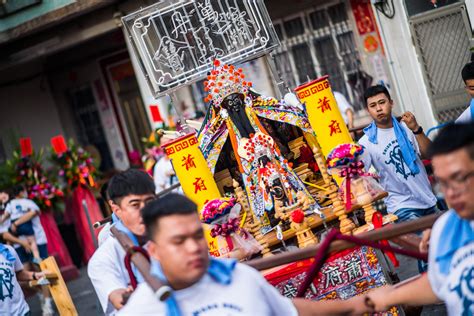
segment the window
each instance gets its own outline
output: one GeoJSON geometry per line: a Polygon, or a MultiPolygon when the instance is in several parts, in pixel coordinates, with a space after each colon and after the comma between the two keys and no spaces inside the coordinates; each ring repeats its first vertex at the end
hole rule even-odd
{"type": "Polygon", "coordinates": [[[354,102],[354,95],[347,82],[349,78],[360,71],[360,62],[349,20],[346,6],[342,1],[315,9],[311,12],[301,13],[298,17],[275,22],[275,27],[282,44],[275,54],[276,67],[288,87],[293,88],[306,82],[308,78],[315,79],[319,76],[328,74],[333,89],[342,93],[350,100],[354,102]]]}
{"type": "Polygon", "coordinates": [[[79,143],[83,146],[92,145],[96,147],[101,156],[101,163],[99,169],[102,171],[106,171],[112,169],[113,165],[110,153],[103,129],[91,85],[88,85],[83,87],[69,91],[68,95],[75,121],[75,125],[79,143]]]}
{"type": "Polygon", "coordinates": [[[0,17],[4,17],[25,9],[31,6],[39,4],[43,1],[41,0],[2,0],[4,1],[0,1],[0,17]]]}

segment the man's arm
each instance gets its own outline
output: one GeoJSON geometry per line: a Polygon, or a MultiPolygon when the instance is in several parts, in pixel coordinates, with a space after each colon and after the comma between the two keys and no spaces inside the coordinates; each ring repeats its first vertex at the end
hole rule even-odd
{"type": "Polygon", "coordinates": [[[292,300],[298,312],[298,316],[313,316],[336,315],[360,315],[369,312],[373,312],[373,310],[364,303],[365,299],[365,296],[357,296],[349,300],[336,300],[314,301],[298,298],[292,300]]]}
{"type": "Polygon", "coordinates": [[[96,252],[89,262],[88,267],[88,275],[93,285],[104,312],[107,313],[111,306],[116,309],[120,309],[124,304],[123,295],[129,291],[127,282],[122,275],[122,272],[120,268],[119,260],[123,260],[123,258],[118,258],[115,252],[104,251],[106,247],[111,246],[106,243],[112,241],[108,240],[96,250],[96,252]]]}
{"type": "Polygon", "coordinates": [[[367,295],[374,305],[376,311],[380,312],[388,310],[391,306],[400,305],[409,305],[416,306],[434,304],[440,302],[434,293],[429,282],[428,276],[426,273],[421,276],[411,281],[395,286],[388,286],[377,289],[368,293],[367,295]]]}
{"type": "MultiPolygon", "coordinates": [[[[420,152],[422,158],[426,158],[428,155],[427,156],[428,149],[431,143],[431,140],[426,136],[424,132],[417,134],[415,134],[416,140],[418,144],[420,152]]],[[[401,122],[402,120],[412,132],[415,132],[419,130],[420,126],[417,122],[415,116],[410,112],[406,112],[402,114],[401,122]]]]}
{"type": "Polygon", "coordinates": [[[27,271],[23,269],[24,270],[21,270],[16,273],[17,279],[19,281],[28,281],[37,280],[45,276],[45,273],[43,272],[39,272],[27,271]]]}
{"type": "Polygon", "coordinates": [[[34,218],[34,217],[38,215],[38,211],[32,210],[28,210],[28,212],[19,218],[15,221],[15,225],[18,226],[27,222],[34,218]]]}
{"type": "Polygon", "coordinates": [[[114,307],[114,308],[118,310],[122,308],[126,303],[133,290],[131,286],[127,287],[129,288],[123,289],[118,289],[111,292],[108,298],[114,307]]]}
{"type": "Polygon", "coordinates": [[[38,215],[38,211],[33,210],[29,210],[26,214],[21,217],[11,224],[11,230],[14,232],[16,232],[17,227],[20,225],[25,223],[29,221],[33,218],[38,215]]]}
{"type": "Polygon", "coordinates": [[[4,240],[9,242],[12,243],[21,245],[27,252],[31,252],[31,248],[28,242],[25,240],[20,239],[13,235],[8,232],[4,232],[3,234],[2,232],[2,237],[4,240]]]}
{"type": "Polygon", "coordinates": [[[7,212],[6,212],[1,216],[0,217],[0,224],[1,224],[7,220],[10,216],[11,215],[7,212]]]}
{"type": "Polygon", "coordinates": [[[347,124],[349,129],[353,128],[354,126],[354,113],[351,107],[346,110],[347,120],[347,124]]]}

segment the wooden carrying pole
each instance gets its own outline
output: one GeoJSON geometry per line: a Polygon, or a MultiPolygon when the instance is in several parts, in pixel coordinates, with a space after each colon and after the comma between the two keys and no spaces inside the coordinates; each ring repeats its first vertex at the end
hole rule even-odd
{"type": "MultiPolygon", "coordinates": [[[[429,228],[433,225],[436,220],[440,215],[434,214],[417,220],[391,225],[357,235],[358,238],[373,241],[388,240],[402,235],[429,228]]],[[[314,257],[320,246],[316,245],[295,251],[283,253],[268,257],[256,259],[245,263],[258,270],[263,270],[298,261],[314,257]]],[[[340,251],[356,246],[352,243],[340,240],[335,240],[329,248],[329,253],[340,251]]]]}
{"type": "MultiPolygon", "coordinates": [[[[50,272],[46,276],[49,282],[48,286],[58,311],[61,316],[77,316],[78,314],[72,299],[69,293],[68,289],[60,272],[60,270],[54,258],[55,257],[48,257],[40,263],[40,267],[43,272],[45,270],[50,272]]],[[[31,285],[40,285],[40,282],[36,282],[36,284],[31,285]]]]}
{"type": "Polygon", "coordinates": [[[167,285],[160,280],[151,275],[150,270],[151,265],[147,258],[141,253],[133,250],[134,244],[127,235],[117,229],[116,227],[112,226],[110,230],[114,236],[127,253],[131,253],[131,261],[135,266],[138,270],[144,279],[152,289],[156,296],[160,301],[165,301],[171,294],[172,289],[167,285]]]}

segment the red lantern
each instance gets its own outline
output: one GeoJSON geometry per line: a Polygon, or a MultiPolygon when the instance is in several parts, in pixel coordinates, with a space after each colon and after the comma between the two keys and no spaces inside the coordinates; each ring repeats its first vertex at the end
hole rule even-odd
{"type": "Polygon", "coordinates": [[[22,157],[31,156],[32,154],[32,150],[31,139],[29,138],[20,138],[20,142],[21,154],[22,157]]]}
{"type": "Polygon", "coordinates": [[[68,149],[67,145],[63,136],[61,135],[59,135],[52,138],[51,139],[51,144],[53,148],[53,149],[57,155],[60,155],[66,152],[68,149]]]}

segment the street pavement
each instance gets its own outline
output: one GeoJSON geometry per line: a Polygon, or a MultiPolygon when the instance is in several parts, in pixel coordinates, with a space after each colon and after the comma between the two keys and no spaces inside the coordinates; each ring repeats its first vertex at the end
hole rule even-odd
{"type": "MultiPolygon", "coordinates": [[[[88,277],[86,268],[80,268],[80,277],[67,283],[68,288],[73,300],[79,315],[85,315],[89,316],[96,315],[103,315],[92,285],[88,277]]],[[[400,256],[397,256],[400,262],[400,266],[396,271],[400,279],[404,280],[418,274],[417,262],[415,260],[400,256]]],[[[424,307],[421,315],[426,316],[442,316],[447,315],[443,305],[434,305],[430,306],[424,307]]],[[[35,296],[26,299],[29,305],[33,316],[41,315],[41,309],[39,299],[35,296]]]]}

